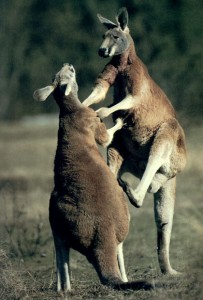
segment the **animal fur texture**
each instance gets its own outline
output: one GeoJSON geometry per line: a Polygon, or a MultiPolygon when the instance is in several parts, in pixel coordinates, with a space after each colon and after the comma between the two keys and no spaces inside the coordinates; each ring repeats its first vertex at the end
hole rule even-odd
{"type": "Polygon", "coordinates": [[[99,53],[103,57],[112,57],[97,78],[93,91],[83,104],[88,106],[94,103],[98,103],[105,98],[110,86],[114,85],[114,102],[109,108],[105,107],[100,108],[97,112],[99,117],[103,119],[113,113],[113,119],[121,124],[123,121],[124,126],[120,125],[120,129],[115,134],[111,144],[108,149],[108,163],[110,168],[127,194],[131,203],[137,207],[141,207],[147,191],[154,194],[154,198],[155,218],[157,227],[158,243],[158,255],[160,267],[163,273],[178,274],[171,266],[169,259],[169,248],[173,216],[175,196],[176,176],[184,167],[186,162],[185,136],[182,128],[177,120],[175,111],[171,103],[164,92],[154,81],[150,76],[146,67],[136,54],[135,46],[128,27],[128,14],[126,8],[122,8],[117,15],[117,25],[98,14],[100,22],[107,28],[99,53]],[[139,185],[134,189],[126,182],[120,179],[124,171],[128,171],[140,179],[139,185]]]}
{"type": "Polygon", "coordinates": [[[59,107],[59,118],[58,141],[54,165],[54,189],[51,195],[49,211],[49,217],[54,239],[56,252],[57,272],[57,289],[59,293],[65,293],[71,289],[69,265],[69,248],[74,249],[85,255],[89,262],[93,264],[102,283],[110,286],[116,289],[126,289],[130,288],[135,289],[143,288],[148,289],[154,287],[147,281],[127,282],[123,256],[122,244],[128,233],[129,225],[129,213],[126,198],[115,177],[110,170],[105,161],[99,152],[95,139],[100,143],[107,143],[109,136],[105,126],[100,120],[92,109],[86,107],[80,103],[77,94],[77,85],[75,77],[75,70],[71,65],[65,64],[61,70],[56,74],[54,81],[52,85],[38,90],[34,93],[34,98],[38,100],[44,100],[48,95],[48,91],[52,93],[59,107]]]}

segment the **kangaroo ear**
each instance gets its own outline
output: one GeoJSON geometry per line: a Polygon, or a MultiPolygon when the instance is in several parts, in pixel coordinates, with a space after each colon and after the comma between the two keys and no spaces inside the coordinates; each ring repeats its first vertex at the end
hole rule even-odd
{"type": "Polygon", "coordinates": [[[108,29],[108,30],[113,28],[118,27],[116,24],[107,19],[103,17],[99,14],[97,14],[97,16],[102,24],[108,29]]]}
{"type": "Polygon", "coordinates": [[[45,101],[48,97],[54,90],[55,88],[52,84],[51,86],[47,86],[43,88],[36,90],[33,94],[33,98],[37,101],[45,101]]]}
{"type": "Polygon", "coordinates": [[[118,12],[117,17],[116,15],[116,19],[119,25],[123,31],[125,30],[128,25],[128,13],[126,8],[124,7],[122,7],[118,12]]]}

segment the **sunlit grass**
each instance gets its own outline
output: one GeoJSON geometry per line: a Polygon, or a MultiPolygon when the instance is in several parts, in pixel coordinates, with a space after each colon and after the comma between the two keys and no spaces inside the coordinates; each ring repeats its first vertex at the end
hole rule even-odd
{"type": "MultiPolygon", "coordinates": [[[[48,221],[48,210],[49,196],[53,186],[53,163],[56,147],[57,125],[57,118],[53,121],[45,124],[38,124],[31,122],[11,124],[1,124],[0,129],[0,252],[0,265],[6,272],[0,272],[0,299],[56,299],[55,288],[55,273],[54,250],[51,233],[48,221]]],[[[178,271],[184,271],[184,276],[177,278],[161,275],[158,267],[156,249],[156,233],[153,214],[153,200],[151,196],[147,195],[142,209],[136,209],[130,205],[131,219],[130,231],[124,246],[126,267],[129,279],[146,278],[153,278],[157,281],[162,283],[162,287],[150,292],[140,291],[117,292],[100,285],[96,273],[83,256],[73,251],[71,253],[72,285],[73,289],[70,295],[70,299],[158,299],[202,299],[202,292],[201,285],[203,270],[203,224],[202,220],[203,210],[203,153],[202,149],[203,131],[203,125],[187,129],[188,164],[184,172],[178,176],[176,205],[171,243],[171,263],[178,271]]]]}

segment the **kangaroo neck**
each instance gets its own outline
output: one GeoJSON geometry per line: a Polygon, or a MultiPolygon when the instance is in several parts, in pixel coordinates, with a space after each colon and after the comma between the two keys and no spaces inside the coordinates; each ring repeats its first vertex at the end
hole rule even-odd
{"type": "Polygon", "coordinates": [[[114,57],[112,60],[113,64],[117,67],[119,72],[121,72],[125,70],[128,65],[132,64],[132,63],[136,58],[136,53],[134,43],[131,37],[130,42],[130,44],[127,50],[126,51],[119,55],[115,56],[114,57]]]}
{"type": "Polygon", "coordinates": [[[71,93],[67,96],[63,95],[63,100],[59,103],[60,111],[60,116],[62,116],[69,115],[69,114],[77,112],[78,110],[82,108],[82,105],[77,96],[71,93]]]}

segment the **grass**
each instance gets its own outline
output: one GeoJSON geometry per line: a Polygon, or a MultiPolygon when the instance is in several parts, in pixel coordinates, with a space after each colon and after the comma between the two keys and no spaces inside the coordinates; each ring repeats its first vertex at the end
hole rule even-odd
{"type": "MultiPolygon", "coordinates": [[[[50,122],[45,122],[29,120],[13,124],[3,123],[0,127],[0,234],[0,299],[56,299],[55,263],[53,243],[48,221],[48,207],[49,197],[53,184],[53,163],[56,145],[57,125],[57,118],[53,118],[50,122]]],[[[131,219],[130,231],[124,246],[126,267],[129,279],[154,278],[163,285],[153,291],[132,291],[118,292],[101,285],[93,268],[82,255],[71,251],[72,287],[68,299],[78,300],[83,299],[136,299],[140,300],[149,299],[155,300],[168,299],[203,299],[203,292],[201,286],[203,279],[203,225],[202,221],[203,209],[202,197],[203,193],[203,153],[202,149],[203,129],[203,124],[199,126],[186,127],[188,154],[188,163],[184,172],[178,176],[177,195],[171,244],[171,263],[177,270],[185,272],[183,276],[175,278],[161,275],[158,267],[156,249],[156,233],[153,215],[153,202],[151,196],[147,195],[142,209],[136,209],[130,205],[131,219]]]]}

